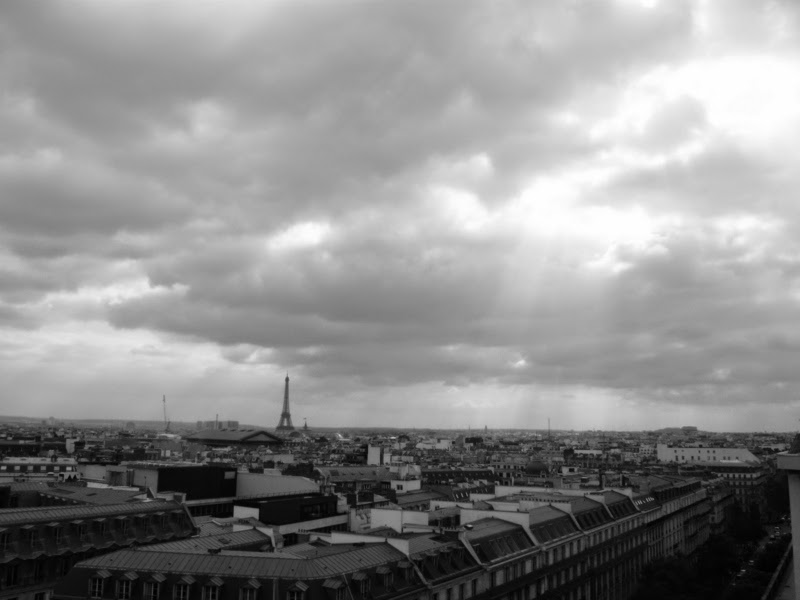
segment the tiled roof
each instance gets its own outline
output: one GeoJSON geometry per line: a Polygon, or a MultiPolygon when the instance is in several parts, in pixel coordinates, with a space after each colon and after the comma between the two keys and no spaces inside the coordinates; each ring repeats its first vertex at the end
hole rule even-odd
{"type": "Polygon", "coordinates": [[[392,480],[392,475],[388,467],[362,467],[340,466],[334,466],[332,467],[317,467],[317,471],[324,477],[333,482],[360,480],[392,480]]]}
{"type": "Polygon", "coordinates": [[[12,493],[16,492],[35,491],[47,491],[50,487],[51,483],[46,481],[42,481],[38,482],[11,482],[8,484],[12,493]]]}
{"type": "Polygon", "coordinates": [[[437,492],[422,490],[397,495],[397,499],[395,503],[400,506],[403,506],[433,500],[440,500],[445,498],[446,496],[437,492]]]}
{"type": "Polygon", "coordinates": [[[465,536],[470,542],[477,541],[487,537],[492,537],[498,535],[504,535],[519,530],[520,526],[500,519],[492,518],[485,518],[467,524],[472,528],[467,530],[465,536]]]}
{"type": "Polygon", "coordinates": [[[575,533],[579,531],[568,514],[549,506],[543,506],[530,510],[530,529],[536,539],[543,544],[575,533]]]}
{"type": "Polygon", "coordinates": [[[531,548],[533,544],[521,526],[498,519],[486,519],[472,523],[473,529],[466,533],[467,540],[473,548],[476,554],[482,561],[487,562],[506,558],[515,553],[531,548]]]}
{"type": "Polygon", "coordinates": [[[218,430],[210,429],[201,431],[185,436],[186,441],[203,442],[209,441],[214,442],[243,443],[248,442],[282,443],[282,440],[273,434],[265,430],[257,429],[226,429],[218,430]]]}
{"type": "Polygon", "coordinates": [[[529,513],[529,521],[531,525],[533,525],[565,517],[565,512],[557,509],[551,506],[542,506],[532,509],[529,513]]]}
{"type": "Polygon", "coordinates": [[[125,550],[91,558],[79,564],[84,568],[147,572],[171,573],[175,572],[203,576],[222,576],[244,578],[293,578],[303,580],[324,579],[375,567],[405,559],[404,555],[386,543],[376,543],[358,547],[350,546],[352,551],[312,558],[289,558],[277,553],[268,554],[255,552],[223,551],[218,554],[180,552],[125,550]]]}
{"type": "Polygon", "coordinates": [[[57,507],[22,508],[0,510],[0,526],[20,525],[89,518],[96,518],[106,516],[131,515],[172,510],[183,510],[179,503],[168,501],[153,500],[155,501],[105,505],[81,505],[57,507]]]}
{"type": "Polygon", "coordinates": [[[439,550],[453,545],[453,543],[448,541],[437,540],[433,534],[422,534],[409,539],[409,554],[412,556],[427,552],[434,550],[439,550]]]}
{"type": "Polygon", "coordinates": [[[41,492],[49,495],[67,498],[76,502],[98,505],[107,504],[119,504],[134,501],[137,496],[143,496],[142,491],[121,490],[72,486],[66,486],[64,487],[52,487],[41,492]]]}
{"type": "Polygon", "coordinates": [[[265,534],[255,529],[189,538],[171,542],[142,546],[139,550],[148,551],[184,552],[195,553],[207,553],[209,549],[233,549],[245,546],[252,546],[258,544],[271,544],[270,538],[265,534]]]}

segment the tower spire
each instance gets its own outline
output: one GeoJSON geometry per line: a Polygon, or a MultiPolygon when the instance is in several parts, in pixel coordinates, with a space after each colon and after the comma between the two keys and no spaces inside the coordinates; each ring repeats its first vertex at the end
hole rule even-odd
{"type": "Polygon", "coordinates": [[[290,380],[287,372],[285,379],[284,401],[279,423],[276,429],[278,431],[294,431],[295,429],[292,424],[289,406],[289,382],[290,380]]]}

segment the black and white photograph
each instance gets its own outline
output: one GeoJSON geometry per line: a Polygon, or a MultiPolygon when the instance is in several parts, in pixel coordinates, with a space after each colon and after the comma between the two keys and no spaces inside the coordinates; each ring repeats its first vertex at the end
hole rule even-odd
{"type": "Polygon", "coordinates": [[[800,2],[785,0],[7,0],[0,2],[0,600],[800,600],[800,550],[793,552],[793,515],[800,537],[800,2]]]}

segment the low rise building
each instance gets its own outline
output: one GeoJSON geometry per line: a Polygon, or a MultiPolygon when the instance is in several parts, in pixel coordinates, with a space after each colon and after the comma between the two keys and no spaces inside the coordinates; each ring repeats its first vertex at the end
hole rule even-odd
{"type": "Polygon", "coordinates": [[[656,456],[659,462],[676,463],[692,463],[713,462],[734,461],[756,463],[761,462],[748,448],[729,447],[688,446],[684,445],[676,446],[664,444],[658,444],[656,450],[656,456]]]}

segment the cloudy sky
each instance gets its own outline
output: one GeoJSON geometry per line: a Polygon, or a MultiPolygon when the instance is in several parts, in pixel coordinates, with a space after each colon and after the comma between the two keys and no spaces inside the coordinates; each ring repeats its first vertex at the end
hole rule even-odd
{"type": "Polygon", "coordinates": [[[172,420],[228,419],[273,426],[279,421],[285,372],[291,375],[294,424],[468,427],[573,428],[639,429],[692,424],[712,430],[796,430],[800,413],[800,7],[794,0],[616,0],[425,1],[95,2],[0,4],[0,413],[35,416],[159,419],[163,393],[172,420]]]}

